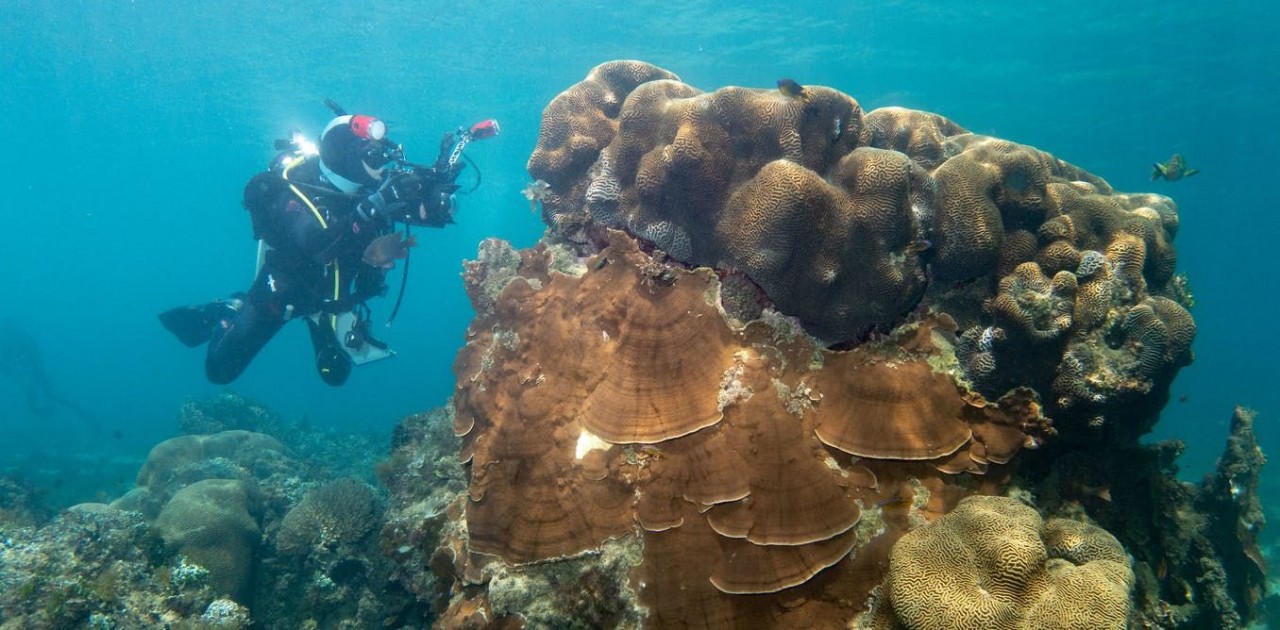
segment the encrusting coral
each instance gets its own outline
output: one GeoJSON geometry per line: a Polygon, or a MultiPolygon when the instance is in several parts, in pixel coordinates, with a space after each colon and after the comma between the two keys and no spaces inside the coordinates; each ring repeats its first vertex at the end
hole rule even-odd
{"type": "MultiPolygon", "coordinates": [[[[974,471],[1003,462],[1050,431],[1036,404],[986,403],[968,396],[950,375],[933,372],[927,361],[943,352],[933,341],[941,322],[924,322],[898,343],[847,352],[827,352],[795,328],[758,321],[736,329],[720,314],[718,278],[708,270],[658,265],[625,234],[613,231],[608,246],[572,276],[550,270],[554,248],[540,247],[523,254],[516,273],[481,262],[468,265],[468,286],[479,295],[491,274],[513,278],[481,314],[456,365],[460,379],[454,428],[463,438],[461,453],[471,472],[466,509],[466,553],[448,552],[457,580],[482,580],[493,555],[514,566],[569,557],[598,548],[609,539],[638,531],[644,544],[638,596],[659,626],[687,615],[705,616],[711,624],[746,619],[757,612],[731,596],[811,589],[816,600],[839,606],[843,591],[815,578],[838,566],[842,575],[863,571],[884,557],[869,550],[848,556],[886,526],[878,504],[917,494],[907,477],[926,478],[932,499],[921,496],[921,509],[941,512],[966,492],[946,469],[955,453],[992,453],[974,471]],[[931,382],[929,397],[912,396],[911,386],[931,382]],[[849,481],[851,476],[875,478],[875,483],[849,481]]],[[[802,624],[818,612],[807,608],[777,618],[802,624]]],[[[905,515],[890,522],[900,533],[910,519],[905,515]]]]}

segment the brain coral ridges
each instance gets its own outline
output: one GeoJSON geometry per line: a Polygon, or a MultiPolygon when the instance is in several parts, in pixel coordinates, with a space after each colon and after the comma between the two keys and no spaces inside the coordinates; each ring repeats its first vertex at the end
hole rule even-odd
{"type": "Polygon", "coordinates": [[[909,630],[1028,630],[1041,628],[1126,629],[1130,607],[1129,592],[1135,580],[1129,558],[1121,544],[1107,531],[1090,524],[1062,519],[1042,520],[1036,510],[1011,498],[974,496],[963,500],[953,511],[929,525],[907,534],[894,546],[873,628],[905,628],[909,630]]]}
{"type": "MultiPolygon", "coordinates": [[[[961,322],[963,327],[993,323],[1010,333],[1023,332],[1003,349],[1011,358],[1027,346],[1091,332],[1108,308],[1134,306],[1150,295],[1170,295],[1176,256],[1171,243],[1179,222],[1173,201],[1155,194],[1116,194],[1104,180],[1035,148],[975,134],[936,114],[888,106],[865,114],[855,99],[827,87],[807,86],[801,99],[776,90],[726,87],[708,93],[680,82],[674,74],[640,61],[605,62],[546,106],[540,140],[529,161],[530,174],[552,185],[544,207],[554,234],[577,243],[586,254],[604,244],[603,228],[624,229],[684,263],[739,271],[750,277],[779,311],[800,318],[808,331],[829,344],[849,343],[902,322],[920,303],[954,299],[954,283],[986,278],[1002,287],[987,316],[961,322]],[[1024,264],[1033,262],[1052,286],[1034,278],[1024,264]]],[[[973,364],[979,371],[1001,371],[999,350],[973,364]]],[[[1056,362],[1039,361],[1039,381],[1050,383],[1056,362]]],[[[974,382],[1004,382],[979,372],[974,382]]]]}
{"type": "Polygon", "coordinates": [[[477,314],[456,362],[455,422],[467,478],[464,525],[437,562],[455,580],[455,619],[515,618],[510,586],[521,580],[553,582],[594,554],[628,553],[633,560],[610,564],[607,591],[653,626],[844,627],[864,611],[872,591],[880,587],[884,627],[934,627],[956,606],[978,627],[1109,627],[1125,620],[1132,576],[1119,543],[1078,512],[1043,512],[1009,500],[979,501],[985,495],[1035,495],[1039,481],[1024,471],[1073,453],[1115,454],[1151,427],[1177,370],[1191,361],[1196,326],[1185,305],[1185,281],[1175,281],[1177,208],[1160,195],[1116,193],[1106,181],[1035,148],[970,132],[939,115],[892,107],[864,113],[856,100],[832,88],[809,85],[799,93],[731,86],[704,92],[643,61],[604,63],[548,104],[528,171],[551,187],[542,202],[548,233],[528,251],[487,240],[464,274],[477,314]],[[917,588],[938,545],[974,556],[953,572],[917,588]],[[975,579],[998,597],[966,609],[975,579]],[[1078,598],[1098,605],[1072,609],[1078,598]]]}

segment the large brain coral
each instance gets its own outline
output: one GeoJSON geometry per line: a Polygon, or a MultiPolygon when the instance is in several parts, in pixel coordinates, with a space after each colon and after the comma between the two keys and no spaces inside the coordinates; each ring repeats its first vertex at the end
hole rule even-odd
{"type": "Polygon", "coordinates": [[[1134,578],[1128,557],[1119,542],[1106,531],[1090,524],[1060,519],[1042,520],[1034,509],[1006,497],[968,497],[943,518],[904,536],[894,545],[874,627],[919,630],[1121,629],[1127,627],[1130,591],[1134,578]]]}
{"type": "MultiPolygon", "coordinates": [[[[632,61],[604,63],[549,104],[528,171],[549,185],[542,209],[550,230],[539,245],[523,252],[488,242],[464,275],[478,313],[456,362],[455,427],[468,477],[467,495],[454,508],[466,521],[433,552],[433,567],[456,582],[443,626],[521,615],[508,595],[521,579],[555,583],[558,570],[594,554],[630,559],[609,564],[610,600],[654,626],[837,627],[854,620],[884,577],[890,550],[905,533],[942,518],[967,496],[1011,493],[1012,478],[1034,487],[1037,458],[1024,452],[1048,442],[1047,459],[1075,449],[1130,447],[1153,422],[1171,378],[1190,360],[1195,327],[1174,276],[1177,209],[1165,196],[1117,193],[1103,180],[1036,148],[969,132],[941,116],[896,107],[865,113],[854,99],[830,88],[806,85],[800,95],[734,86],[705,92],[652,65],[632,61]]],[[[956,574],[988,582],[975,605],[977,627],[1106,627],[1125,615],[1130,574],[1123,550],[1105,532],[1040,517],[1028,508],[992,508],[993,516],[958,515],[950,522],[1000,523],[1008,532],[928,549],[959,563],[954,572],[919,592],[937,593],[956,574]],[[955,560],[967,545],[990,553],[971,562],[955,560]],[[1087,596],[1099,606],[1072,609],[1073,598],[1087,596]]],[[[893,623],[930,628],[906,587],[896,587],[893,623]]],[[[901,565],[912,546],[953,528],[945,524],[893,552],[901,565]]]]}
{"type": "Polygon", "coordinates": [[[921,231],[912,213],[911,184],[919,169],[900,153],[871,148],[853,150],[832,167],[827,179],[797,163],[784,159],[771,161],[729,195],[715,225],[717,255],[696,261],[706,263],[721,258],[756,281],[781,310],[800,318],[822,339],[845,340],[878,324],[893,322],[916,305],[925,290],[925,273],[919,257],[911,250],[921,231]]]}
{"type": "Polygon", "coordinates": [[[578,232],[585,224],[580,204],[568,204],[567,200],[584,198],[588,187],[587,172],[597,160],[600,152],[612,141],[617,131],[622,104],[632,90],[644,83],[659,80],[679,81],[676,75],[646,63],[635,61],[616,61],[603,64],[593,69],[586,79],[562,93],[545,108],[538,143],[528,163],[529,172],[551,184],[544,202],[544,218],[580,238],[578,232]]]}
{"type": "MultiPolygon", "coordinates": [[[[738,267],[758,283],[783,310],[801,317],[821,337],[835,341],[851,338],[876,325],[894,321],[918,303],[926,281],[916,245],[922,234],[913,206],[929,189],[925,171],[902,153],[857,147],[863,131],[861,107],[851,97],[827,88],[809,87],[803,100],[773,91],[729,87],[706,94],[669,77],[635,85],[617,113],[616,132],[596,156],[590,169],[554,166],[563,133],[552,134],[553,141],[541,142],[528,163],[530,172],[550,183],[552,194],[543,207],[556,226],[572,215],[600,226],[627,229],[686,263],[738,267]]],[[[617,72],[617,65],[603,64],[584,82],[555,99],[544,117],[544,129],[561,127],[563,120],[576,121],[582,135],[599,138],[590,121],[607,118],[612,110],[584,101],[581,94],[593,92],[601,77],[617,72]]]]}
{"type": "MultiPolygon", "coordinates": [[[[808,331],[829,343],[848,342],[901,322],[922,300],[946,300],[950,283],[1015,274],[1023,287],[1036,283],[1018,266],[1034,261],[1053,282],[1052,318],[1002,299],[992,316],[1011,320],[1027,334],[1018,342],[1035,343],[1099,325],[1098,309],[1137,304],[1149,294],[1168,295],[1176,257],[1170,244],[1178,224],[1175,206],[1165,196],[1116,194],[1104,180],[1032,147],[975,134],[936,114],[890,107],[865,114],[854,99],[828,88],[808,86],[801,98],[775,91],[729,87],[707,93],[680,82],[673,74],[640,62],[611,62],[595,68],[585,81],[558,96],[544,112],[543,136],[529,161],[530,172],[552,185],[543,207],[550,224],[570,240],[604,239],[601,227],[622,228],[685,263],[739,271],[754,281],[781,312],[800,318],[808,331]],[[1061,272],[1096,274],[1100,255],[1112,268],[1107,280],[1076,294],[1061,272]],[[569,145],[577,146],[572,160],[563,157],[569,145]],[[1086,317],[1074,322],[1065,318],[1077,311],[1086,317]]],[[[1005,384],[997,350],[983,366],[998,374],[974,381],[1005,384]]],[[[1044,359],[1038,371],[1040,382],[1052,383],[1056,365],[1044,359]]],[[[1146,380],[1159,383],[1169,370],[1146,380]]]]}

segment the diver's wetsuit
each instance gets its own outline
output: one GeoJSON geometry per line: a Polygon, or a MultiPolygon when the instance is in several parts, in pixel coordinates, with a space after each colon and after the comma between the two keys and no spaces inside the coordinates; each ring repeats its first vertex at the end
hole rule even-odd
{"type": "Polygon", "coordinates": [[[256,355],[290,318],[303,317],[309,326],[320,378],[332,385],[341,385],[350,373],[351,361],[338,345],[329,315],[350,310],[355,304],[384,292],[384,270],[361,262],[364,250],[373,239],[392,230],[392,226],[382,220],[365,220],[354,210],[360,198],[342,193],[327,182],[320,173],[317,160],[311,159],[289,170],[287,182],[278,167],[254,177],[245,188],[245,204],[251,213],[255,238],[263,239],[271,247],[255,279],[237,309],[230,306],[235,302],[224,302],[207,348],[206,375],[213,383],[227,384],[239,376],[256,355]],[[289,188],[288,182],[298,183],[297,189],[311,200],[327,228],[298,194],[289,188]],[[324,312],[318,323],[305,316],[324,312]]]}

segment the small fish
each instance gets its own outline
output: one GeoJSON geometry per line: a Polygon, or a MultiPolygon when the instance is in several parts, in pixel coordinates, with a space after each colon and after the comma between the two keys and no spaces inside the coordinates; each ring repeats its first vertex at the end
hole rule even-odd
{"type": "Polygon", "coordinates": [[[657,447],[649,445],[645,445],[638,448],[638,453],[650,459],[660,459],[664,457],[664,453],[657,447]]]}
{"type": "Polygon", "coordinates": [[[1112,497],[1110,488],[1107,484],[1100,486],[1085,486],[1081,488],[1085,493],[1089,495],[1107,502],[1112,502],[1112,497]]]}
{"type": "Polygon", "coordinates": [[[1181,403],[1187,403],[1189,400],[1189,395],[1184,393],[1185,394],[1181,394],[1178,398],[1178,402],[1181,403]]]}
{"type": "Polygon", "coordinates": [[[1184,158],[1180,154],[1174,153],[1166,163],[1153,163],[1153,169],[1151,175],[1151,181],[1162,179],[1172,182],[1186,177],[1190,177],[1198,173],[1198,169],[1188,168],[1184,158]]]}
{"type": "Polygon", "coordinates": [[[909,255],[914,254],[919,254],[932,248],[933,246],[932,242],[927,239],[921,238],[917,238],[907,245],[905,252],[909,255]]]}
{"type": "Polygon", "coordinates": [[[1085,496],[1095,498],[1107,502],[1112,502],[1112,497],[1110,488],[1108,484],[1097,485],[1093,485],[1080,482],[1075,484],[1073,490],[1081,496],[1085,496]]]}
{"type": "Polygon", "coordinates": [[[810,102],[811,95],[805,89],[805,88],[790,78],[781,78],[777,80],[777,88],[782,94],[790,97],[802,99],[806,104],[810,102]]]}
{"type": "Polygon", "coordinates": [[[407,258],[409,248],[416,246],[416,236],[411,236],[402,240],[401,233],[391,233],[376,238],[367,246],[362,255],[363,262],[372,266],[390,270],[394,265],[396,260],[407,258]]]}
{"type": "Polygon", "coordinates": [[[529,183],[521,192],[524,197],[530,202],[531,211],[536,212],[538,203],[544,199],[550,190],[549,184],[541,179],[537,179],[529,183]]]}
{"type": "Polygon", "coordinates": [[[912,497],[909,493],[901,492],[890,497],[880,500],[875,503],[874,507],[879,508],[902,506],[908,504],[912,497]]]}

